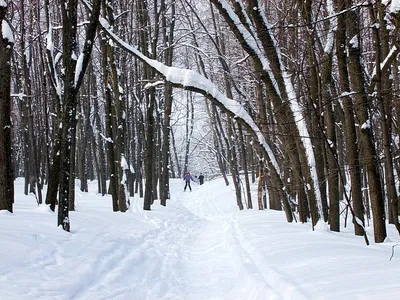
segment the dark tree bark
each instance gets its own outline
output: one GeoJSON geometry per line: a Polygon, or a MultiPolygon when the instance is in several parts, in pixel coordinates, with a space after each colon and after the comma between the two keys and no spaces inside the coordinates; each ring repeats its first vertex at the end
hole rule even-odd
{"type": "MultiPolygon", "coordinates": [[[[144,173],[145,177],[144,200],[143,210],[151,210],[151,206],[153,202],[154,198],[153,182],[154,176],[158,176],[154,173],[155,155],[154,151],[155,137],[155,120],[154,116],[155,104],[155,87],[153,86],[145,90],[143,100],[144,98],[146,124],[144,124],[145,140],[144,144],[145,148],[144,161],[144,173]]],[[[139,43],[141,51],[147,56],[149,56],[151,50],[153,55],[157,55],[154,47],[154,40],[150,39],[149,28],[149,22],[150,18],[147,1],[141,0],[136,2],[137,10],[138,26],[141,28],[139,36],[139,43]]],[[[153,74],[151,68],[144,66],[143,71],[143,80],[145,81],[153,79],[153,74]]],[[[158,28],[157,20],[155,20],[156,25],[155,30],[158,28]]]]}
{"type": "MultiPolygon", "coordinates": [[[[336,37],[336,54],[338,61],[338,70],[340,81],[340,92],[343,105],[344,121],[344,135],[346,144],[347,162],[349,167],[350,179],[352,188],[351,191],[351,198],[353,205],[354,213],[353,220],[356,235],[364,235],[364,209],[362,197],[361,170],[359,158],[358,139],[356,131],[353,103],[349,94],[350,92],[350,83],[348,65],[348,58],[345,51],[346,47],[346,15],[342,14],[338,16],[338,23],[336,37]],[[361,227],[359,223],[363,224],[361,227]],[[359,222],[356,221],[357,218],[359,222]]],[[[346,8],[344,0],[338,0],[338,11],[342,11],[346,8]]]]}
{"type": "MultiPolygon", "coordinates": [[[[99,187],[99,191],[103,196],[107,194],[107,185],[106,160],[104,151],[105,147],[103,141],[103,133],[102,135],[103,130],[101,124],[99,112],[99,99],[97,93],[97,85],[94,77],[91,81],[92,88],[91,89],[94,97],[92,102],[93,104],[93,110],[94,120],[97,136],[97,146],[93,152],[98,154],[98,169],[99,177],[98,175],[99,187]]],[[[93,148],[96,145],[93,141],[93,148]]],[[[93,135],[93,139],[95,138],[93,135]]]]}
{"type": "Polygon", "coordinates": [[[265,188],[264,179],[264,165],[262,161],[260,159],[259,163],[258,174],[257,197],[258,201],[258,209],[260,210],[264,210],[262,209],[267,208],[265,204],[264,203],[263,199],[265,195],[265,191],[264,186],[265,188]]]}
{"type": "Polygon", "coordinates": [[[71,174],[71,163],[74,163],[74,157],[70,157],[75,138],[74,134],[76,124],[77,94],[82,83],[84,73],[88,64],[94,41],[97,26],[97,22],[100,11],[100,0],[93,1],[93,7],[89,25],[86,32],[86,38],[84,48],[82,53],[83,57],[81,64],[80,73],[76,74],[77,55],[78,51],[77,46],[77,10],[78,4],[77,0],[70,0],[66,6],[64,2],[60,3],[62,13],[63,31],[63,39],[62,43],[63,55],[63,63],[65,71],[64,79],[63,102],[61,137],[60,158],[61,159],[59,168],[55,167],[55,172],[61,172],[58,214],[58,225],[62,227],[65,231],[70,231],[69,208],[69,203],[71,191],[71,182],[75,179],[71,174]]]}
{"type": "Polygon", "coordinates": [[[14,177],[12,165],[11,125],[11,57],[14,41],[11,29],[6,19],[7,6],[0,6],[0,24],[2,25],[2,29],[0,32],[0,129],[1,127],[0,136],[0,210],[8,210],[9,212],[13,212],[14,195],[14,177]]]}
{"type": "Polygon", "coordinates": [[[375,73],[376,99],[378,102],[380,112],[382,141],[383,145],[383,151],[385,155],[384,164],[384,170],[385,174],[389,219],[389,223],[393,223],[400,234],[400,224],[398,216],[398,200],[396,191],[393,164],[391,129],[391,104],[392,84],[390,78],[390,69],[382,70],[381,65],[385,57],[389,54],[388,43],[388,34],[387,29],[388,25],[385,20],[386,13],[385,15],[384,5],[380,3],[375,3],[375,7],[370,6],[370,13],[373,24],[379,24],[379,27],[372,27],[373,39],[375,50],[375,73]]]}
{"type": "MultiPolygon", "coordinates": [[[[166,83],[164,90],[164,109],[162,129],[163,136],[162,134],[161,159],[160,190],[160,204],[165,206],[167,201],[170,197],[169,189],[170,165],[170,141],[172,105],[173,99],[172,92],[173,90],[170,84],[166,83]]],[[[175,2],[171,3],[171,13],[169,25],[169,32],[167,32],[167,26],[165,2],[166,1],[162,0],[161,5],[163,11],[162,22],[162,27],[165,51],[165,64],[171,67],[173,58],[173,47],[169,46],[174,43],[175,15],[175,2]]]]}
{"type": "Polygon", "coordinates": [[[253,207],[251,193],[250,188],[250,184],[248,168],[248,159],[246,151],[247,149],[244,139],[244,133],[240,124],[238,124],[238,128],[239,132],[238,133],[238,137],[240,141],[240,146],[239,144],[242,161],[242,169],[244,173],[245,185],[245,192],[247,199],[247,207],[248,209],[252,209],[253,207]]]}
{"type": "Polygon", "coordinates": [[[233,132],[234,128],[233,127],[233,123],[229,118],[228,122],[227,127],[228,152],[227,150],[228,155],[228,159],[232,176],[232,180],[235,188],[236,198],[237,204],[239,209],[242,210],[244,209],[242,198],[242,194],[241,181],[238,166],[238,161],[236,155],[236,146],[234,141],[232,137],[233,137],[234,133],[233,132]]]}
{"type": "Polygon", "coordinates": [[[352,96],[355,102],[356,114],[360,128],[359,134],[362,158],[362,164],[367,174],[368,180],[369,197],[370,197],[373,219],[374,232],[375,242],[379,243],[384,241],[387,235],[386,231],[383,192],[380,179],[378,158],[373,140],[372,124],[368,110],[368,97],[366,91],[366,85],[361,62],[361,50],[359,46],[360,40],[359,19],[354,11],[349,11],[347,20],[348,24],[347,28],[348,36],[352,37],[348,46],[350,84],[351,90],[355,92],[352,96]]]}

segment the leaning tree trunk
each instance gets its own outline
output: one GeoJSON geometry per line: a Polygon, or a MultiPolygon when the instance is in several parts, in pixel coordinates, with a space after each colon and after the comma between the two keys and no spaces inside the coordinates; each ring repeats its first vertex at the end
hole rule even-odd
{"type": "MultiPolygon", "coordinates": [[[[248,53],[255,63],[263,66],[261,77],[266,87],[269,98],[273,104],[277,122],[282,124],[280,128],[285,149],[289,155],[291,163],[295,169],[296,180],[299,185],[299,195],[305,195],[304,200],[308,202],[313,228],[323,215],[320,190],[315,168],[315,158],[307,129],[305,125],[303,116],[294,113],[299,110],[297,99],[291,100],[293,96],[292,83],[282,64],[279,46],[275,43],[264,14],[259,2],[255,0],[246,1],[247,11],[244,10],[242,1],[235,1],[231,6],[224,1],[210,0],[218,10],[225,20],[244,50],[248,53]]],[[[307,221],[306,214],[303,215],[302,223],[307,221]]]]}

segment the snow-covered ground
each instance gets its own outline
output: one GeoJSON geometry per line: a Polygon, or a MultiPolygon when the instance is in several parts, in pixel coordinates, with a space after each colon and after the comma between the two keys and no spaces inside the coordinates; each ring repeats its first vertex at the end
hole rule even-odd
{"type": "Polygon", "coordinates": [[[105,299],[149,300],[168,299],[196,300],[207,299],[341,299],[399,299],[400,283],[399,279],[400,261],[400,240],[393,227],[388,227],[390,239],[383,244],[374,244],[372,233],[369,229],[370,246],[366,246],[362,237],[355,237],[350,227],[339,233],[329,232],[324,225],[312,231],[309,224],[287,224],[283,212],[250,210],[237,211],[232,187],[226,187],[222,180],[217,179],[200,186],[192,183],[193,191],[183,193],[183,180],[172,180],[171,199],[166,207],[161,207],[157,200],[150,211],[142,211],[143,199],[134,198],[129,213],[112,213],[110,196],[102,197],[95,192],[97,183],[91,183],[89,193],[78,193],[76,199],[76,211],[71,213],[71,234],[56,227],[56,215],[45,206],[37,207],[35,197],[23,195],[23,181],[19,178],[16,182],[15,214],[0,211],[0,300],[19,299],[88,299],[92,300],[105,299]]]}

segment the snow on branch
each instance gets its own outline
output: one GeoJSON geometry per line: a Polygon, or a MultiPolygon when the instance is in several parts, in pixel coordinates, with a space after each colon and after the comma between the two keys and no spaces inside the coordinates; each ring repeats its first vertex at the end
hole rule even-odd
{"type": "Polygon", "coordinates": [[[158,61],[149,58],[142,54],[137,48],[130,45],[115,35],[109,23],[104,18],[100,17],[99,21],[101,26],[112,40],[125,50],[133,55],[152,68],[164,78],[164,79],[175,87],[181,88],[199,93],[203,95],[222,110],[240,122],[245,127],[252,132],[257,139],[263,150],[278,174],[280,174],[279,166],[275,157],[259,128],[254,121],[241,104],[227,97],[219,90],[217,86],[208,79],[193,70],[170,67],[158,61]]]}
{"type": "Polygon", "coordinates": [[[58,98],[61,99],[62,95],[62,88],[61,83],[59,79],[59,73],[58,75],[56,66],[58,62],[61,57],[61,55],[59,52],[55,57],[54,55],[55,49],[53,41],[53,28],[51,24],[49,24],[48,32],[46,36],[47,62],[47,66],[50,74],[51,82],[58,98]]]}
{"type": "Polygon", "coordinates": [[[248,28],[245,26],[227,1],[223,0],[212,1],[222,8],[228,18],[228,20],[233,26],[234,30],[238,31],[242,38],[241,44],[242,43],[246,44],[246,46],[258,59],[261,64],[263,69],[268,75],[272,83],[274,89],[277,95],[281,98],[281,93],[278,86],[277,81],[273,72],[271,66],[270,62],[264,54],[258,38],[251,21],[248,18],[245,8],[238,3],[241,7],[242,13],[246,20],[248,28]]]}

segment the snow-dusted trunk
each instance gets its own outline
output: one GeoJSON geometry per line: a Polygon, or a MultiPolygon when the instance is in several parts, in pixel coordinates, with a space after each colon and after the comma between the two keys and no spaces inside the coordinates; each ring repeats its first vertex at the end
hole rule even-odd
{"type": "Polygon", "coordinates": [[[165,87],[164,95],[165,99],[164,108],[164,118],[162,126],[163,137],[161,155],[162,155],[161,160],[160,188],[160,204],[165,206],[167,201],[170,197],[169,188],[170,158],[170,136],[171,128],[170,124],[172,109],[172,86],[168,84],[165,87]]]}
{"type": "MultiPolygon", "coordinates": [[[[25,163],[26,167],[25,180],[30,184],[29,192],[35,194],[38,204],[42,204],[42,197],[41,184],[39,176],[40,161],[38,158],[36,139],[34,134],[34,130],[32,106],[32,97],[28,96],[28,97],[21,98],[22,112],[22,121],[24,124],[23,133],[25,145],[25,163]]],[[[25,2],[21,1],[21,26],[21,53],[24,53],[20,57],[22,68],[21,74],[23,79],[21,89],[24,95],[32,95],[32,82],[30,72],[32,60],[31,41],[32,38],[26,34],[25,19],[25,13],[26,9],[25,2]]],[[[28,32],[32,32],[32,24],[28,27],[28,32]]],[[[32,11],[28,19],[32,20],[32,11]]]]}
{"type": "MultiPolygon", "coordinates": [[[[337,28],[337,20],[335,19],[330,20],[329,29],[324,49],[324,54],[320,63],[321,77],[321,91],[322,105],[325,109],[325,132],[322,139],[325,143],[327,165],[326,166],[327,170],[326,171],[328,187],[329,203],[329,215],[327,214],[329,218],[329,223],[331,231],[340,231],[340,207],[339,184],[339,165],[337,149],[336,117],[339,106],[338,102],[333,95],[335,88],[332,75],[333,71],[333,63],[334,41],[337,28]]],[[[327,0],[329,16],[335,13],[332,0],[327,0]]],[[[324,214],[328,212],[324,207],[324,214]]]]}
{"type": "Polygon", "coordinates": [[[68,7],[61,3],[62,18],[63,24],[63,44],[62,48],[63,52],[64,78],[64,82],[62,98],[62,104],[63,108],[62,112],[61,131],[61,147],[60,156],[61,162],[60,166],[61,172],[59,197],[58,214],[58,226],[62,226],[65,231],[70,231],[69,208],[69,203],[71,190],[70,181],[75,180],[71,173],[71,159],[71,153],[73,144],[75,130],[77,98],[77,90],[75,84],[75,73],[77,54],[76,40],[77,34],[77,1],[71,0],[68,7]]]}
{"type": "Polygon", "coordinates": [[[310,139],[314,151],[315,161],[315,168],[320,188],[321,200],[323,216],[324,221],[328,222],[328,208],[326,191],[327,187],[325,178],[326,152],[324,148],[324,138],[323,127],[325,115],[323,109],[325,105],[321,94],[325,92],[327,87],[321,81],[321,64],[327,62],[320,59],[318,53],[320,40],[317,35],[316,27],[313,23],[312,10],[312,1],[308,1],[298,0],[298,4],[303,21],[304,28],[303,35],[306,45],[306,51],[305,55],[307,58],[306,62],[308,71],[305,78],[307,89],[304,93],[306,95],[302,97],[302,101],[306,106],[306,111],[304,115],[308,130],[311,134],[310,139]]]}
{"type": "MultiPolygon", "coordinates": [[[[295,174],[303,192],[299,190],[299,195],[306,194],[313,225],[315,225],[323,215],[322,210],[321,196],[319,188],[315,159],[307,128],[302,115],[300,109],[297,99],[293,91],[293,86],[281,63],[280,51],[272,36],[263,13],[263,9],[256,0],[245,1],[248,7],[247,13],[241,1],[237,1],[233,4],[233,8],[227,1],[221,0],[211,0],[225,20],[245,51],[247,51],[254,61],[262,66],[263,74],[262,78],[267,90],[267,92],[274,106],[277,120],[286,125],[280,127],[285,148],[289,155],[291,161],[291,165],[296,168],[295,174]]],[[[300,220],[306,222],[305,217],[300,220]]]]}
{"type": "MultiPolygon", "coordinates": [[[[62,120],[60,125],[61,129],[60,165],[54,167],[54,172],[61,172],[58,213],[58,225],[62,227],[65,231],[70,231],[69,206],[70,194],[72,193],[71,188],[75,178],[71,174],[71,165],[74,161],[75,157],[71,155],[74,144],[75,134],[77,101],[78,101],[77,95],[83,80],[83,76],[88,64],[96,32],[97,25],[97,21],[100,11],[100,0],[95,0],[93,3],[92,13],[86,34],[85,44],[82,52],[78,59],[77,38],[77,15],[78,1],[72,0],[65,6],[64,2],[60,3],[62,14],[62,25],[63,23],[62,35],[63,39],[62,44],[63,55],[62,60],[64,68],[63,85],[63,90],[58,92],[62,99],[62,120]]],[[[51,48],[50,44],[47,49],[51,48]]]]}
{"type": "MultiPolygon", "coordinates": [[[[113,141],[108,143],[109,151],[111,175],[110,186],[113,202],[113,210],[124,212],[128,209],[128,196],[126,192],[126,177],[125,170],[129,170],[125,156],[125,135],[126,129],[125,114],[125,102],[124,91],[120,85],[119,74],[119,67],[117,63],[115,48],[110,40],[103,44],[105,58],[103,58],[104,82],[106,91],[107,113],[107,136],[113,141]]],[[[102,13],[106,14],[112,24],[115,19],[111,3],[109,3],[106,10],[102,13]]]]}
{"type": "Polygon", "coordinates": [[[266,192],[264,188],[265,184],[264,183],[264,165],[262,161],[263,160],[260,160],[258,170],[258,179],[257,192],[258,208],[259,210],[263,210],[264,209],[264,205],[263,200],[265,193],[266,192]]]}
{"type": "MultiPolygon", "coordinates": [[[[175,177],[177,177],[181,178],[182,173],[181,169],[180,160],[179,162],[178,152],[176,146],[174,132],[172,128],[171,128],[170,132],[171,138],[172,147],[173,151],[173,156],[171,154],[171,160],[172,158],[173,157],[175,159],[176,171],[175,177]]],[[[175,172],[175,171],[173,171],[173,175],[175,172]]]]}
{"type": "MultiPolygon", "coordinates": [[[[154,189],[153,179],[159,175],[154,173],[155,169],[155,163],[156,153],[154,153],[155,147],[156,130],[155,117],[154,119],[156,101],[155,96],[155,86],[150,86],[142,92],[144,93],[143,97],[145,110],[144,109],[145,123],[144,127],[145,137],[144,172],[145,178],[144,201],[143,210],[150,210],[154,200],[154,195],[158,191],[154,189]]],[[[156,38],[152,39],[150,20],[150,15],[147,1],[141,0],[136,2],[138,25],[140,29],[139,36],[139,46],[142,52],[149,56],[152,55],[156,55],[156,48],[154,47],[156,38]]],[[[154,74],[152,69],[144,65],[142,81],[150,81],[154,79],[154,74]]],[[[158,26],[156,20],[154,30],[157,30],[158,26]]]]}
{"type": "MultiPolygon", "coordinates": [[[[242,187],[243,187],[240,176],[239,169],[238,152],[237,150],[239,146],[237,142],[236,134],[235,129],[235,122],[231,119],[229,119],[226,125],[227,127],[227,155],[233,182],[235,189],[237,205],[241,211],[244,208],[242,198],[242,187]]],[[[227,75],[230,71],[225,61],[221,62],[224,67],[224,78],[226,94],[228,98],[233,99],[232,84],[231,80],[227,75]]],[[[221,48],[217,50],[223,55],[221,56],[226,56],[226,49],[225,40],[223,34],[218,41],[218,44],[221,48]]]]}
{"type": "MultiPolygon", "coordinates": [[[[173,94],[172,96],[173,89],[171,84],[166,83],[164,90],[164,108],[162,128],[162,136],[161,163],[160,186],[160,204],[166,206],[166,200],[170,198],[169,187],[169,179],[171,167],[170,164],[170,143],[171,127],[170,123],[172,111],[173,94]]],[[[169,47],[174,43],[175,15],[175,2],[171,2],[171,13],[167,21],[165,1],[163,0],[161,6],[163,11],[162,16],[162,29],[165,51],[165,61],[166,65],[171,66],[173,61],[173,47],[169,47]],[[169,25],[167,28],[167,22],[168,21],[169,25]]]]}
{"type": "MultiPolygon", "coordinates": [[[[45,203],[49,206],[52,211],[55,211],[60,178],[60,169],[61,133],[61,97],[62,85],[60,76],[62,75],[57,71],[56,64],[56,55],[53,43],[53,30],[52,26],[48,26],[48,32],[46,38],[46,55],[47,71],[53,91],[55,106],[57,117],[56,125],[52,143],[53,145],[52,157],[49,166],[48,182],[45,203]]],[[[46,20],[49,25],[50,24],[49,7],[49,3],[45,2],[46,20]]]]}
{"type": "Polygon", "coordinates": [[[124,212],[128,209],[128,197],[126,188],[127,180],[126,173],[129,172],[129,167],[125,157],[126,124],[125,115],[126,117],[125,99],[122,88],[121,89],[118,72],[119,73],[115,58],[113,49],[111,49],[109,59],[111,66],[113,94],[113,99],[115,102],[115,116],[116,122],[114,148],[116,158],[115,162],[116,166],[116,181],[118,193],[118,205],[119,211],[124,212]]]}
{"type": "Polygon", "coordinates": [[[379,24],[379,26],[373,26],[371,29],[373,34],[373,38],[375,49],[375,60],[376,98],[378,102],[381,116],[381,129],[383,149],[385,155],[384,166],[386,185],[386,194],[387,198],[389,223],[394,224],[400,234],[400,225],[398,215],[398,200],[396,191],[393,162],[392,145],[391,135],[392,133],[391,126],[392,112],[391,112],[393,103],[392,95],[393,91],[391,79],[390,78],[391,74],[390,69],[386,69],[382,70],[383,59],[389,55],[389,36],[388,25],[385,12],[384,5],[380,3],[375,3],[375,9],[372,5],[370,8],[370,13],[373,24],[379,24]]]}
{"type": "Polygon", "coordinates": [[[352,96],[355,105],[355,109],[360,128],[359,134],[362,158],[362,164],[367,175],[368,181],[368,187],[373,219],[375,242],[383,242],[386,237],[385,212],[382,186],[381,185],[378,159],[373,139],[373,133],[368,108],[368,96],[366,92],[366,85],[361,62],[360,36],[359,23],[358,17],[354,11],[349,11],[347,20],[348,22],[347,31],[347,35],[350,39],[348,46],[349,66],[350,82],[351,90],[355,92],[352,96]]]}
{"type": "Polygon", "coordinates": [[[253,207],[251,193],[250,188],[250,184],[248,168],[248,163],[247,146],[244,137],[244,133],[240,124],[238,124],[238,137],[240,142],[239,147],[239,152],[241,155],[242,166],[243,174],[245,181],[245,194],[247,198],[247,208],[252,209],[253,207]]]}
{"type": "Polygon", "coordinates": [[[11,127],[11,100],[10,96],[11,92],[11,57],[14,41],[13,34],[8,22],[5,20],[7,9],[7,3],[2,0],[0,7],[0,80],[0,97],[1,101],[0,106],[0,178],[0,210],[8,210],[9,212],[13,212],[14,195],[14,177],[12,165],[11,127]]]}
{"type": "Polygon", "coordinates": [[[335,102],[331,93],[332,83],[332,76],[331,78],[332,70],[332,53],[325,53],[322,66],[322,77],[323,83],[322,96],[325,104],[326,126],[326,132],[325,136],[327,163],[328,184],[329,206],[329,223],[331,231],[340,231],[340,212],[339,181],[339,164],[338,160],[337,147],[335,115],[335,107],[339,106],[335,102]]]}
{"type": "Polygon", "coordinates": [[[240,210],[244,209],[242,198],[242,188],[240,175],[238,165],[236,146],[234,136],[234,132],[233,123],[231,119],[229,119],[227,125],[227,138],[228,142],[227,147],[228,148],[227,155],[228,159],[233,182],[235,189],[236,197],[236,201],[238,206],[240,210]]]}
{"type": "MultiPolygon", "coordinates": [[[[361,172],[358,149],[358,141],[355,124],[354,107],[350,95],[350,83],[348,65],[348,59],[346,51],[346,14],[342,14],[338,16],[336,38],[336,55],[338,62],[339,85],[344,117],[344,136],[346,145],[347,161],[350,177],[351,189],[350,191],[344,190],[344,194],[351,193],[351,197],[345,197],[347,198],[351,198],[354,212],[353,220],[355,228],[355,235],[364,235],[364,229],[355,222],[355,218],[360,219],[360,223],[364,224],[364,209],[362,197],[361,172]]],[[[345,1],[339,0],[337,7],[338,11],[341,11],[345,9],[345,1]]]]}
{"type": "Polygon", "coordinates": [[[145,179],[144,210],[150,210],[154,199],[153,184],[153,176],[157,176],[153,174],[154,168],[154,156],[155,154],[153,150],[154,148],[154,135],[155,127],[154,114],[154,101],[155,103],[154,94],[154,87],[150,89],[149,94],[146,98],[146,108],[147,106],[146,115],[146,130],[145,153],[145,159],[144,163],[145,173],[145,179]]]}
{"type": "Polygon", "coordinates": [[[193,100],[194,102],[194,96],[192,92],[187,92],[186,95],[187,95],[186,110],[185,131],[185,152],[184,161],[183,174],[179,174],[181,175],[181,177],[188,172],[189,158],[190,147],[191,143],[191,139],[193,134],[194,124],[194,105],[193,100]]]}

